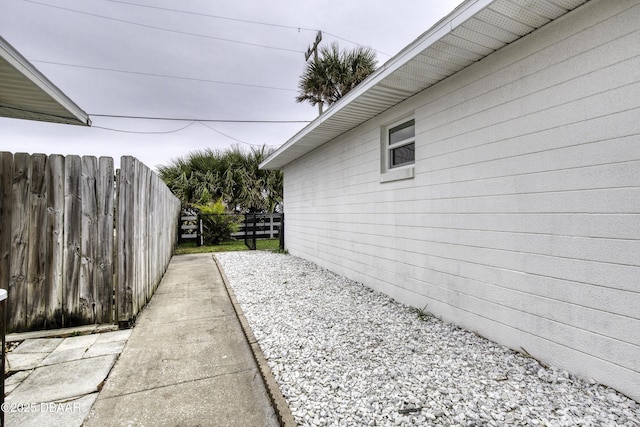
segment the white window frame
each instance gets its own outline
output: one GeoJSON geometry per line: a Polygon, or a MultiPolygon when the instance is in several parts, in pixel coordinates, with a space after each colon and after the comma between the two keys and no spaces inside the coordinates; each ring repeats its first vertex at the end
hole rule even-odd
{"type": "Polygon", "coordinates": [[[381,176],[380,182],[387,182],[412,178],[414,177],[415,151],[413,161],[397,165],[391,165],[393,150],[410,144],[414,144],[414,151],[416,143],[415,128],[416,125],[414,116],[408,116],[394,122],[381,128],[381,176]],[[414,132],[412,136],[390,144],[390,136],[393,129],[401,126],[413,121],[414,132]]]}

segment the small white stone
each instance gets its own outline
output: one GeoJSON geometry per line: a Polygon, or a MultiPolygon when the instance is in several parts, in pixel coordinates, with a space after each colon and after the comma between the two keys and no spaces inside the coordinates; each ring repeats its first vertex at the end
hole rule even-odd
{"type": "Polygon", "coordinates": [[[296,257],[266,252],[229,252],[215,255],[219,259],[249,323],[297,422],[302,425],[413,425],[418,423],[440,425],[520,425],[533,423],[564,426],[581,425],[636,425],[640,415],[640,405],[591,380],[582,381],[555,367],[544,368],[536,361],[438,319],[420,320],[414,312],[389,298],[296,257]],[[409,407],[425,407],[420,413],[399,414],[397,410],[409,407]]]}

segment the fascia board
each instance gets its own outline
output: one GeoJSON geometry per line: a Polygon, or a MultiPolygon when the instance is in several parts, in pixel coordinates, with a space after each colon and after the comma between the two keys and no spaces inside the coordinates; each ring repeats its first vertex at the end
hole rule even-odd
{"type": "Polygon", "coordinates": [[[10,44],[4,38],[0,37],[0,54],[16,71],[24,76],[42,91],[42,93],[54,100],[58,104],[81,124],[90,126],[91,122],[87,114],[39,71],[10,44]]]}

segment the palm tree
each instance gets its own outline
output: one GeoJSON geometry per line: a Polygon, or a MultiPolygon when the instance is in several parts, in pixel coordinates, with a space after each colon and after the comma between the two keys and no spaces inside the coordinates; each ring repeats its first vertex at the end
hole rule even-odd
{"type": "Polygon", "coordinates": [[[328,47],[320,47],[320,57],[316,60],[308,62],[299,81],[300,94],[296,98],[296,102],[309,102],[312,106],[319,105],[320,115],[325,103],[330,106],[336,102],[372,73],[376,67],[376,57],[374,49],[363,47],[358,47],[350,51],[340,51],[337,43],[333,43],[328,47]]]}
{"type": "Polygon", "coordinates": [[[283,189],[282,171],[260,170],[259,165],[271,152],[264,146],[245,151],[236,145],[224,151],[207,149],[191,152],[186,157],[175,160],[170,165],[158,167],[159,176],[180,200],[184,206],[205,205],[221,199],[230,210],[241,212],[273,212],[282,210],[283,189]]]}

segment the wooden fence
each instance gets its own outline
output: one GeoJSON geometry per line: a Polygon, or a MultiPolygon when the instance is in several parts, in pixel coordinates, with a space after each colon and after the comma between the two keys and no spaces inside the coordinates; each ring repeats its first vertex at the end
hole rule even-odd
{"type": "Polygon", "coordinates": [[[195,241],[199,247],[205,244],[211,244],[211,242],[207,242],[204,236],[207,226],[203,223],[203,219],[214,217],[218,215],[230,216],[235,218],[234,222],[238,225],[237,231],[231,234],[231,237],[238,240],[254,239],[272,239],[280,237],[281,233],[283,218],[283,213],[232,214],[200,214],[192,212],[183,212],[180,220],[178,233],[180,241],[195,241]]]}
{"type": "Polygon", "coordinates": [[[7,332],[14,332],[64,327],[97,323],[130,322],[152,295],[169,262],[176,239],[175,231],[180,208],[179,201],[150,169],[132,157],[122,157],[119,173],[115,172],[113,159],[107,158],[16,153],[2,152],[0,156],[0,288],[8,290],[7,332]]]}
{"type": "Polygon", "coordinates": [[[282,223],[283,214],[279,213],[259,213],[255,214],[245,214],[244,220],[242,222],[237,233],[232,234],[233,237],[239,239],[245,239],[248,237],[259,239],[271,239],[279,237],[282,223]]]}

